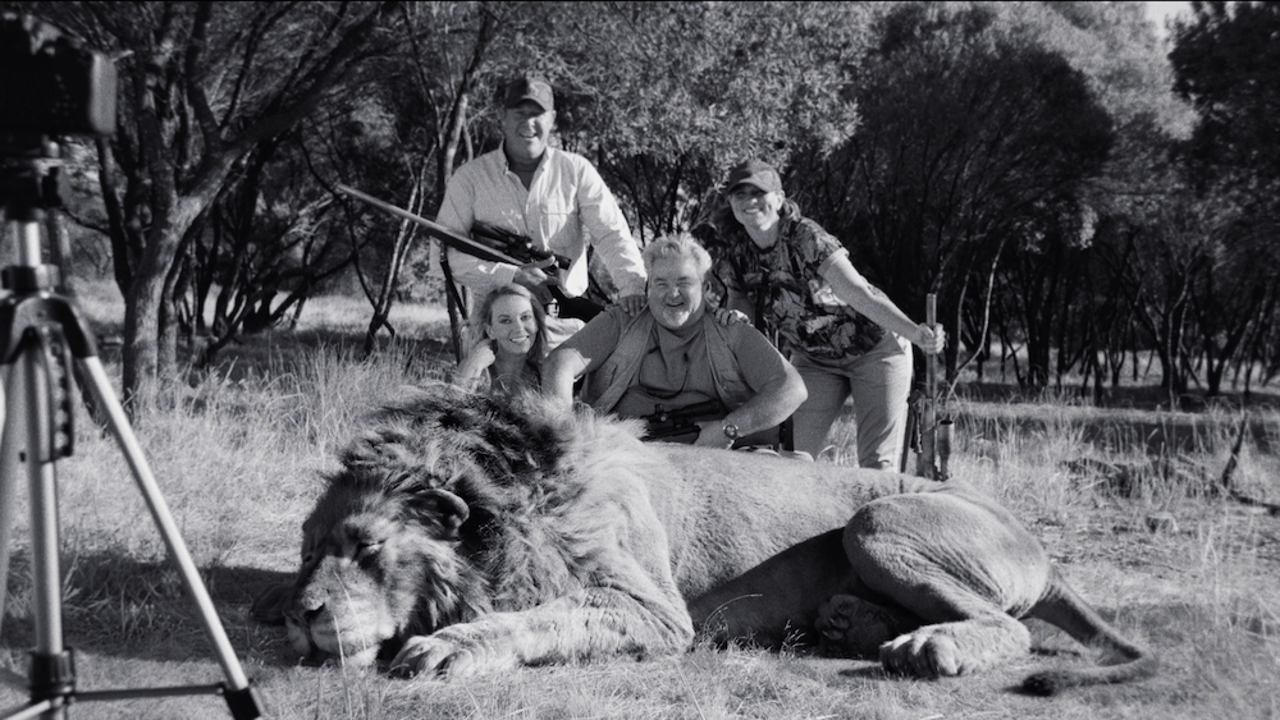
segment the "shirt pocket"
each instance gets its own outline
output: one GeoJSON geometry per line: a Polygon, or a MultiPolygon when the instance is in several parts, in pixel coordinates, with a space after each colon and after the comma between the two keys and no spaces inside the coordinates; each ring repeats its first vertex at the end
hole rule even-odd
{"type": "Polygon", "coordinates": [[[569,198],[554,193],[540,204],[539,230],[551,247],[562,248],[573,246],[581,234],[579,227],[578,211],[569,198]]]}

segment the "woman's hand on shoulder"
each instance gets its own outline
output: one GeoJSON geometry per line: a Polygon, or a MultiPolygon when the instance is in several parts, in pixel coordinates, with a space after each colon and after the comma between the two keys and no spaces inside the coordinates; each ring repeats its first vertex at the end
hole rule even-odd
{"type": "Polygon", "coordinates": [[[714,311],[713,316],[717,323],[723,326],[731,326],[740,322],[749,323],[750,319],[746,314],[739,310],[726,308],[719,308],[714,311]]]}
{"type": "Polygon", "coordinates": [[[617,302],[629,316],[634,317],[644,310],[646,306],[647,300],[645,294],[635,294],[620,297],[617,302]]]}

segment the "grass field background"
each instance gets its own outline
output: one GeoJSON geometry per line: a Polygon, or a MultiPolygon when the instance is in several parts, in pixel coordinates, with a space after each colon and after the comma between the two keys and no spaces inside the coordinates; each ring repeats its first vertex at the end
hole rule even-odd
{"type": "MultiPolygon", "coordinates": [[[[287,579],[297,564],[301,523],[321,488],[320,474],[334,467],[333,451],[355,431],[363,414],[403,386],[440,379],[451,362],[445,313],[435,306],[401,306],[392,317],[399,337],[368,361],[357,356],[369,312],[364,301],[325,297],[309,303],[296,330],[267,333],[230,348],[212,371],[191,372],[176,407],[141,416],[136,430],[234,646],[275,718],[860,718],[925,720],[932,718],[1280,718],[1280,519],[1215,492],[1241,417],[1241,399],[1227,398],[1196,414],[1154,409],[1151,388],[1134,387],[1109,408],[1088,407],[1068,391],[1026,397],[1000,384],[960,385],[952,475],[985,488],[1004,501],[1043,542],[1075,587],[1123,632],[1153,647],[1164,662],[1158,677],[1134,685],[1088,689],[1045,700],[1012,692],[1024,675],[1051,665],[1092,662],[1092,654],[1052,628],[1032,623],[1035,652],[994,672],[958,679],[919,681],[886,676],[875,663],[817,658],[799,647],[776,654],[747,649],[716,651],[702,644],[675,658],[536,668],[455,683],[393,680],[375,673],[299,665],[280,631],[249,620],[248,605],[258,590],[287,579]]],[[[221,673],[118,450],[80,413],[75,455],[59,464],[66,637],[76,651],[80,689],[219,683],[221,673]]],[[[26,701],[27,650],[32,646],[30,543],[22,488],[0,644],[0,710],[26,701]]],[[[1280,416],[1274,395],[1263,391],[1248,404],[1249,430],[1233,479],[1243,495],[1280,503],[1280,416]]],[[[229,718],[220,698],[195,696],[76,705],[71,718],[229,718]]],[[[88,286],[79,291],[84,312],[109,336],[119,326],[120,306],[108,287],[88,286]]],[[[850,464],[852,427],[846,416],[836,426],[827,460],[850,464]]],[[[103,358],[118,372],[109,347],[103,358]]]]}

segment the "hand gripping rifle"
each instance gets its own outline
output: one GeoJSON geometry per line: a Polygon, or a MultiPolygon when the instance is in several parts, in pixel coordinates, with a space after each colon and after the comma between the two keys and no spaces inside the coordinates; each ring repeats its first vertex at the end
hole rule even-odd
{"type": "Polygon", "coordinates": [[[655,411],[651,414],[639,417],[647,423],[646,441],[658,440],[689,443],[697,439],[701,429],[697,423],[725,418],[727,412],[724,406],[719,400],[713,399],[673,409],[667,409],[661,405],[655,406],[655,411]]]}
{"type": "MultiPolygon", "coordinates": [[[[470,237],[345,185],[338,184],[338,190],[388,213],[415,223],[424,228],[430,236],[442,242],[445,246],[484,260],[521,266],[533,264],[541,266],[550,261],[548,269],[554,275],[557,270],[567,270],[571,263],[570,258],[540,248],[527,236],[480,222],[474,223],[470,237]]],[[[546,287],[561,317],[589,320],[603,309],[599,304],[586,298],[566,296],[557,284],[548,283],[546,287]]]]}
{"type": "MultiPolygon", "coordinates": [[[[949,480],[949,461],[953,423],[949,413],[944,411],[940,417],[937,410],[938,398],[937,385],[938,358],[936,354],[926,354],[926,396],[923,402],[923,409],[920,427],[922,434],[922,450],[918,464],[918,474],[928,478],[942,481],[949,480]]],[[[926,323],[932,328],[936,328],[936,294],[930,292],[926,297],[926,323]]]]}
{"type": "MultiPolygon", "coordinates": [[[[489,244],[506,253],[518,258],[522,258],[526,264],[540,264],[551,261],[549,268],[552,273],[568,270],[573,261],[569,258],[539,247],[528,236],[481,222],[473,223],[471,234],[473,239],[489,244]]],[[[561,317],[589,320],[604,309],[601,305],[584,297],[572,297],[565,295],[557,284],[548,284],[547,289],[557,306],[557,315],[561,317]]]]}
{"type": "Polygon", "coordinates": [[[473,225],[471,233],[473,239],[514,257],[521,259],[526,263],[541,264],[551,260],[551,266],[558,270],[567,270],[571,264],[571,259],[536,246],[528,236],[482,222],[476,221],[473,225]]]}

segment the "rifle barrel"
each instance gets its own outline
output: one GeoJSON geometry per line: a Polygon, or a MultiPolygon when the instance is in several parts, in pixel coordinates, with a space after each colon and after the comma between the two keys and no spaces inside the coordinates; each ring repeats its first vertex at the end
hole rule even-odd
{"type": "Polygon", "coordinates": [[[508,263],[519,266],[522,262],[488,246],[473,240],[451,229],[345,185],[339,183],[336,189],[350,196],[363,201],[388,213],[415,223],[427,229],[431,235],[453,248],[482,259],[508,263]]]}

